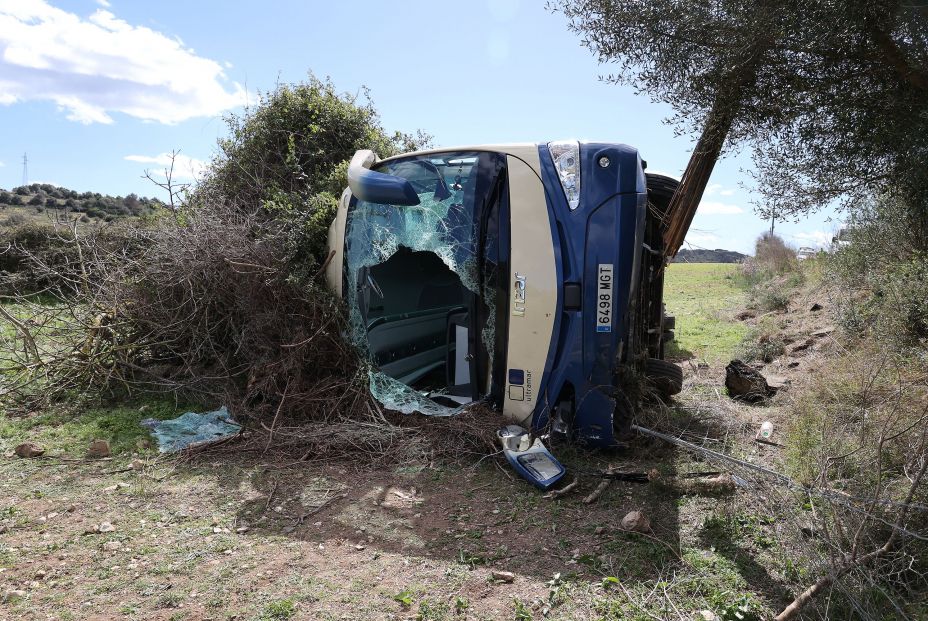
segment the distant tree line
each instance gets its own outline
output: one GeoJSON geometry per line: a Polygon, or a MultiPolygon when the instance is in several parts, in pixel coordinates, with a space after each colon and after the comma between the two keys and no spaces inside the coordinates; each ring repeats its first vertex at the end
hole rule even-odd
{"type": "Polygon", "coordinates": [[[30,206],[40,209],[53,209],[64,210],[106,220],[111,220],[119,217],[152,215],[156,211],[165,207],[164,203],[156,198],[140,197],[133,193],[126,196],[114,196],[93,192],[80,192],[48,184],[33,183],[8,190],[0,189],[0,209],[9,206],[30,206]]]}

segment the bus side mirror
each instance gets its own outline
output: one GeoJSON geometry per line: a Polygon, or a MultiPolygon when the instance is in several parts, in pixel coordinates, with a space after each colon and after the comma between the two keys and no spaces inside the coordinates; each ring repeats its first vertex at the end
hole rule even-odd
{"type": "Polygon", "coordinates": [[[347,175],[349,187],[353,195],[362,200],[373,203],[406,206],[418,205],[421,201],[409,181],[400,177],[370,170],[371,166],[377,162],[377,157],[371,150],[360,150],[355,153],[350,162],[347,175]]]}

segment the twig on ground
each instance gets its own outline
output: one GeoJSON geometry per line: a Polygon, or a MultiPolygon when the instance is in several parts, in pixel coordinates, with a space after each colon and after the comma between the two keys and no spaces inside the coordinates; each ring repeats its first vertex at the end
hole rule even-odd
{"type": "Polygon", "coordinates": [[[573,480],[570,483],[563,487],[549,492],[544,495],[543,498],[548,499],[554,499],[559,497],[565,495],[575,489],[579,484],[579,476],[575,476],[573,480]]]}

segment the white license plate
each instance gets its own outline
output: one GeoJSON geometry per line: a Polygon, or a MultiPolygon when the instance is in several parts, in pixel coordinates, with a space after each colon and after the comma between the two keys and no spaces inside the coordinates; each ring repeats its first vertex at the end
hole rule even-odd
{"type": "Polygon", "coordinates": [[[598,280],[596,300],[596,332],[612,332],[612,324],[613,272],[613,264],[598,264],[598,280]]]}

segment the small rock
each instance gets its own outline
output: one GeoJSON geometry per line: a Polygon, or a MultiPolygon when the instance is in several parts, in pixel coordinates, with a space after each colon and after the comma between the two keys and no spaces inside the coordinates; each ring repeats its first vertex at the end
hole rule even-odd
{"type": "Polygon", "coordinates": [[[32,442],[25,442],[15,447],[14,454],[22,458],[31,458],[38,457],[44,454],[45,449],[38,445],[32,442]]]}
{"type": "Polygon", "coordinates": [[[0,603],[7,604],[11,604],[16,603],[23,600],[27,595],[25,591],[19,590],[10,590],[4,592],[0,598],[0,603]]]}
{"type": "Polygon", "coordinates": [[[134,471],[142,471],[145,467],[145,462],[140,459],[135,459],[130,462],[130,467],[134,471]]]}
{"type": "Polygon", "coordinates": [[[641,511],[631,511],[622,519],[621,526],[624,530],[636,532],[650,532],[651,530],[650,524],[648,519],[641,511]]]}
{"type": "Polygon", "coordinates": [[[97,532],[104,533],[114,532],[116,529],[114,525],[109,522],[102,522],[97,528],[97,532]]]}
{"type": "Polygon", "coordinates": [[[606,531],[605,527],[601,526],[599,526],[595,528],[594,534],[597,535],[601,535],[605,533],[606,531]]]}
{"type": "Polygon", "coordinates": [[[717,617],[712,611],[706,610],[702,610],[699,614],[702,621],[716,621],[717,617]]]}
{"type": "Polygon", "coordinates": [[[110,445],[106,440],[98,439],[94,439],[90,444],[87,453],[87,457],[95,459],[109,457],[111,454],[110,445]]]}
{"type": "Polygon", "coordinates": [[[494,570],[491,574],[492,579],[498,581],[509,583],[514,582],[515,578],[515,574],[511,572],[505,571],[500,571],[494,570]]]}
{"type": "Polygon", "coordinates": [[[360,544],[358,544],[354,546],[355,550],[360,551],[364,550],[366,547],[367,546],[360,544]]]}
{"type": "Polygon", "coordinates": [[[103,544],[103,549],[107,551],[117,551],[122,547],[120,542],[116,541],[108,541],[103,544]]]}
{"type": "Polygon", "coordinates": [[[76,510],[76,505],[72,504],[67,507],[66,512],[71,513],[75,512],[76,510]]]}
{"type": "Polygon", "coordinates": [[[47,576],[47,572],[44,570],[40,570],[36,572],[35,577],[36,580],[42,580],[47,576]]]}
{"type": "Polygon", "coordinates": [[[243,526],[236,528],[236,533],[241,534],[247,533],[249,531],[249,527],[247,526],[243,526]]]}
{"type": "Polygon", "coordinates": [[[812,312],[816,312],[822,310],[823,306],[821,304],[817,303],[813,303],[809,310],[812,312]]]}
{"type": "Polygon", "coordinates": [[[767,375],[766,378],[769,387],[775,390],[779,390],[784,389],[791,383],[790,379],[782,376],[774,375],[767,375]]]}

